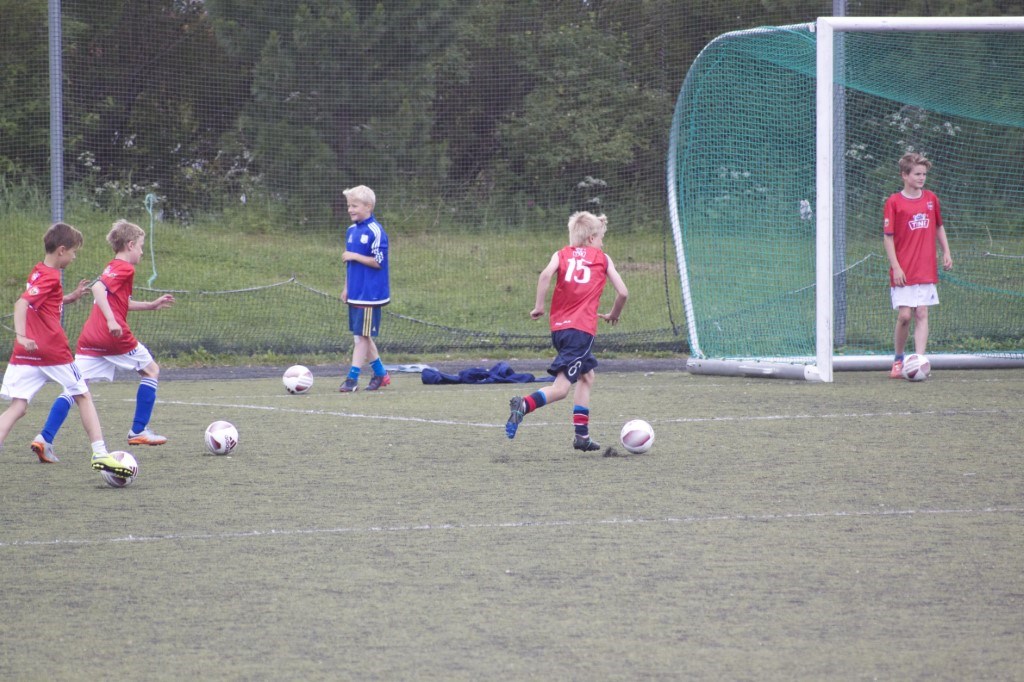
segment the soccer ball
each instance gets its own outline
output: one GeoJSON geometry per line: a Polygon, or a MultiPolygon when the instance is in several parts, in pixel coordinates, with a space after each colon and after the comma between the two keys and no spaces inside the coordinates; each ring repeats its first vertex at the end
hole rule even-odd
{"type": "Polygon", "coordinates": [[[924,355],[912,354],[905,358],[902,369],[902,377],[909,381],[923,381],[930,375],[930,362],[924,355]]]}
{"type": "Polygon", "coordinates": [[[643,454],[649,452],[655,441],[655,435],[653,429],[649,423],[640,419],[636,419],[627,422],[622,428],[620,435],[620,440],[625,449],[634,454],[643,454]]]}
{"type": "Polygon", "coordinates": [[[137,461],[131,453],[121,451],[110,452],[110,456],[129,467],[133,473],[127,478],[123,478],[105,470],[100,472],[103,479],[110,487],[121,488],[128,486],[134,481],[138,474],[139,467],[137,461]]]}
{"type": "Polygon", "coordinates": [[[239,435],[235,426],[226,421],[215,421],[208,426],[205,433],[205,442],[208,449],[212,454],[219,455],[226,455],[232,452],[237,445],[239,440],[239,435]]]}
{"type": "Polygon", "coordinates": [[[292,394],[302,394],[308,392],[314,381],[311,371],[306,367],[302,365],[295,365],[288,368],[284,373],[282,380],[287,391],[292,394]]]}

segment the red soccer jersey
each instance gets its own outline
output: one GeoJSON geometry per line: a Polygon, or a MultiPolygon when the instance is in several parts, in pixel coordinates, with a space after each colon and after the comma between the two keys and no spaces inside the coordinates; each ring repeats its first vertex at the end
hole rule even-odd
{"type": "Polygon", "coordinates": [[[127,323],[127,315],[133,289],[135,267],[126,261],[114,258],[105,268],[100,278],[107,290],[107,299],[116,320],[122,329],[122,334],[119,338],[111,335],[108,329],[106,319],[98,306],[94,304],[77,342],[77,353],[88,356],[101,356],[126,354],[135,348],[138,343],[127,323]]]}
{"type": "Polygon", "coordinates": [[[63,304],[63,291],[61,281],[61,269],[50,267],[41,262],[34,268],[27,281],[26,290],[20,297],[28,302],[26,321],[26,336],[36,342],[38,349],[29,352],[20,344],[15,342],[10,360],[10,364],[44,366],[61,365],[74,362],[66,335],[61,325],[61,316],[63,304]]]}
{"type": "MultiPolygon", "coordinates": [[[[933,284],[938,282],[938,273],[936,249],[937,230],[942,224],[939,200],[935,194],[924,189],[920,198],[909,199],[900,192],[890,195],[884,206],[884,233],[893,237],[897,259],[906,276],[906,285],[923,284],[933,284]]],[[[890,269],[890,285],[895,286],[890,269]]]]}
{"type": "Polygon", "coordinates": [[[558,252],[559,263],[555,288],[551,303],[550,330],[576,329],[596,336],[598,319],[597,313],[607,274],[607,258],[602,250],[592,247],[580,247],[566,246],[558,252]]]}

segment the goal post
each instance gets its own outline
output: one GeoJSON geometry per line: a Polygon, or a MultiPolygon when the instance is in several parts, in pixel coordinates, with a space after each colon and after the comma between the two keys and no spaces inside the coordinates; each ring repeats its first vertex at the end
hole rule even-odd
{"type": "Polygon", "coordinates": [[[891,364],[893,315],[888,308],[887,261],[882,250],[881,212],[885,197],[900,188],[896,161],[906,150],[922,151],[937,164],[933,173],[957,267],[943,278],[928,354],[934,368],[1024,366],[1024,291],[1024,192],[1021,188],[1024,123],[1018,92],[1024,69],[1024,17],[925,18],[823,17],[813,24],[753,29],[718,36],[696,59],[680,91],[670,137],[668,180],[669,206],[691,349],[690,372],[832,381],[834,370],[882,369],[891,364]],[[834,220],[834,196],[842,191],[843,221],[834,220]],[[835,33],[844,33],[840,60],[835,60],[835,33]],[[851,100],[836,106],[836,85],[851,100]],[[834,287],[841,278],[843,293],[837,306],[834,287]],[[833,337],[839,316],[842,338],[833,337]],[[836,111],[850,117],[836,122],[836,111]]]}

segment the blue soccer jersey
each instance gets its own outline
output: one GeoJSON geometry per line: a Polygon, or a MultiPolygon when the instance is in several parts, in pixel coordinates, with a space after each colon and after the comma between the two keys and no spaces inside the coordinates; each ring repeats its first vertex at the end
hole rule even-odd
{"type": "Polygon", "coordinates": [[[381,267],[374,268],[355,261],[346,261],[346,283],[349,304],[375,306],[387,304],[390,300],[388,243],[388,237],[380,223],[372,215],[365,220],[351,225],[346,232],[346,250],[365,256],[371,256],[381,267]]]}

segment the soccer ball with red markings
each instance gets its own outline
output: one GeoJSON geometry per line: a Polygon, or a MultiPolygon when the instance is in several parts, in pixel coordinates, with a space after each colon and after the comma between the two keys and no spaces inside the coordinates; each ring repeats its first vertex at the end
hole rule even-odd
{"type": "Polygon", "coordinates": [[[626,423],[622,428],[620,435],[620,440],[625,449],[634,454],[643,454],[649,452],[655,441],[655,435],[653,429],[649,423],[641,419],[634,419],[626,423]]]}
{"type": "Polygon", "coordinates": [[[284,373],[282,380],[287,391],[291,394],[302,394],[307,393],[313,384],[314,380],[312,373],[308,368],[302,365],[295,365],[288,368],[284,373]]]}
{"type": "Polygon", "coordinates": [[[226,421],[215,421],[208,426],[205,433],[205,442],[208,449],[212,454],[219,455],[226,455],[232,452],[239,442],[239,435],[235,426],[226,421]]]}
{"type": "Polygon", "coordinates": [[[922,381],[928,378],[930,371],[930,362],[924,355],[916,354],[911,354],[905,358],[902,369],[902,377],[909,381],[922,381]]]}
{"type": "Polygon", "coordinates": [[[110,452],[110,456],[128,467],[132,471],[131,475],[127,478],[115,475],[111,472],[104,470],[100,472],[103,479],[109,486],[117,488],[122,488],[132,484],[138,474],[139,468],[138,463],[134,456],[130,453],[122,451],[110,452]]]}

